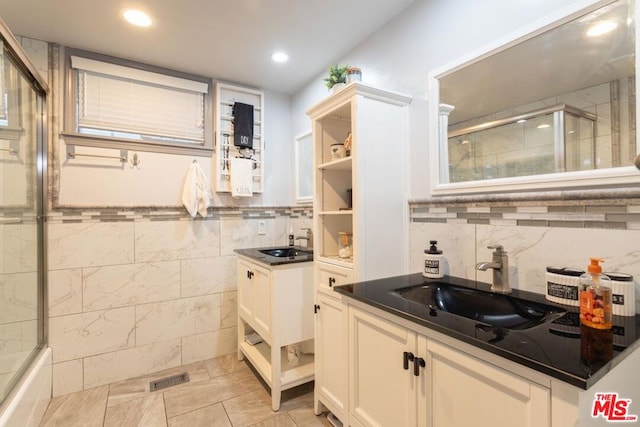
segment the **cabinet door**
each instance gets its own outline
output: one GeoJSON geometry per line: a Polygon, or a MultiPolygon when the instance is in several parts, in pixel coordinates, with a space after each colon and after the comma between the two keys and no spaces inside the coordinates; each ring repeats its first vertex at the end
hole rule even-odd
{"type": "Polygon", "coordinates": [[[247,262],[242,259],[238,258],[237,265],[237,297],[238,313],[244,320],[251,321],[253,318],[253,313],[254,297],[252,287],[253,264],[247,262]]]}
{"type": "Polygon", "coordinates": [[[272,307],[271,275],[270,270],[254,265],[253,271],[254,273],[252,280],[253,293],[254,297],[254,320],[257,331],[267,342],[271,342],[272,307]]]}
{"type": "Polygon", "coordinates": [[[466,354],[441,344],[429,340],[427,344],[427,363],[426,372],[430,387],[427,393],[426,410],[420,413],[426,414],[428,421],[421,420],[419,424],[434,427],[464,427],[468,426],[507,427],[542,427],[550,425],[550,393],[549,389],[466,354]]]}
{"type": "Polygon", "coordinates": [[[421,367],[418,372],[418,376],[414,376],[413,362],[408,361],[406,370],[404,364],[404,352],[417,356],[417,335],[398,325],[354,308],[349,307],[349,340],[350,360],[349,371],[350,413],[354,424],[361,424],[365,426],[415,426],[417,421],[417,402],[418,388],[425,377],[421,367]]]}
{"type": "Polygon", "coordinates": [[[320,399],[326,407],[344,422],[347,416],[346,406],[348,397],[347,392],[348,388],[347,327],[348,323],[346,306],[341,301],[321,295],[317,295],[317,302],[315,332],[315,386],[316,400],[320,399]]]}

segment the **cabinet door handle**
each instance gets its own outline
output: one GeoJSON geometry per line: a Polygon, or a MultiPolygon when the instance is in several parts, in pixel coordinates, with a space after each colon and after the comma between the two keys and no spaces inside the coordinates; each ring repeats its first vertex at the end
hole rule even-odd
{"type": "Polygon", "coordinates": [[[409,361],[413,361],[415,360],[415,356],[410,352],[405,352],[407,351],[403,352],[403,368],[404,370],[408,370],[409,368],[409,361]]]}
{"type": "Polygon", "coordinates": [[[331,287],[335,284],[335,280],[336,281],[334,277],[329,277],[329,287],[331,287]]]}
{"type": "Polygon", "coordinates": [[[317,314],[320,309],[320,306],[318,304],[314,304],[314,314],[317,314]]]}
{"type": "Polygon", "coordinates": [[[422,367],[424,368],[426,365],[426,363],[424,359],[420,357],[416,357],[413,359],[414,369],[414,376],[419,376],[420,374],[419,368],[422,367]]]}
{"type": "Polygon", "coordinates": [[[252,279],[252,278],[254,274],[253,272],[248,270],[247,273],[247,278],[252,279]]]}

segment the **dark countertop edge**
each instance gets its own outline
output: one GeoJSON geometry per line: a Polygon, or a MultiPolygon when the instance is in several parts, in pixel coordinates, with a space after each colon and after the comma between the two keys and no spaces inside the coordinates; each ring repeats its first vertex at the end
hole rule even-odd
{"type": "Polygon", "coordinates": [[[291,246],[281,245],[279,246],[273,246],[253,248],[248,248],[234,249],[234,252],[245,257],[249,258],[254,261],[270,267],[298,263],[312,262],[314,260],[313,255],[301,257],[295,259],[274,257],[260,253],[258,251],[286,247],[304,251],[310,251],[310,249],[299,246],[291,246]]]}
{"type": "Polygon", "coordinates": [[[476,347],[549,376],[555,379],[560,380],[581,389],[586,390],[591,387],[640,346],[640,341],[635,342],[610,361],[605,364],[595,373],[586,379],[581,378],[558,369],[553,368],[516,353],[510,352],[493,345],[441,326],[386,305],[377,303],[368,299],[359,297],[348,291],[351,285],[333,287],[334,291],[349,298],[362,302],[366,304],[410,321],[414,323],[476,347]]]}

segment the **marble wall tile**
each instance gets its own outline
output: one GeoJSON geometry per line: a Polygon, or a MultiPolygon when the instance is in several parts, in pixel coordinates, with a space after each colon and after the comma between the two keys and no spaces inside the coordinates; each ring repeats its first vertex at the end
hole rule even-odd
{"type": "Polygon", "coordinates": [[[84,378],[84,385],[85,389],[134,377],[179,366],[181,362],[181,344],[179,339],[155,343],[89,357],[83,358],[84,378]]]}
{"type": "Polygon", "coordinates": [[[4,274],[0,275],[0,324],[4,324],[35,319],[37,318],[37,272],[29,272],[27,273],[22,273],[4,274]]]}
{"type": "Polygon", "coordinates": [[[234,255],[234,249],[262,247],[281,245],[288,245],[288,238],[287,219],[279,217],[272,219],[227,219],[220,221],[221,251],[221,255],[234,255]],[[258,221],[265,221],[265,235],[258,235],[258,221]]]}
{"type": "Polygon", "coordinates": [[[180,260],[181,290],[181,296],[186,297],[232,291],[236,289],[236,256],[222,256],[220,257],[212,257],[180,260]]]}
{"type": "Polygon", "coordinates": [[[134,225],[130,222],[96,222],[94,223],[50,223],[48,227],[48,266],[51,270],[131,263],[134,261],[134,225]]]}
{"type": "Polygon", "coordinates": [[[167,261],[165,262],[156,262],[87,268],[83,269],[83,311],[88,311],[118,307],[180,298],[180,261],[167,261]]]}
{"type": "Polygon", "coordinates": [[[194,335],[182,338],[182,363],[189,363],[208,359],[229,354],[235,352],[237,348],[237,329],[232,327],[206,333],[194,335]]]}
{"type": "Polygon", "coordinates": [[[178,300],[140,305],[136,306],[136,345],[141,345],[217,330],[220,326],[220,294],[214,294],[197,297],[183,298],[178,300]]]}
{"type": "Polygon", "coordinates": [[[0,234],[2,261],[0,264],[0,274],[5,273],[32,272],[37,270],[37,226],[35,222],[25,221],[23,223],[17,224],[0,224],[0,234]]]}
{"type": "Polygon", "coordinates": [[[218,220],[205,220],[201,221],[140,221],[135,223],[135,262],[142,262],[196,258],[216,256],[220,254],[220,228],[218,220]]]}
{"type": "Polygon", "coordinates": [[[49,343],[53,350],[53,359],[55,363],[116,350],[132,347],[135,342],[135,307],[125,307],[108,310],[54,317],[49,319],[49,343]]]}
{"type": "MultiPolygon", "coordinates": [[[[603,266],[604,271],[615,271],[631,274],[636,278],[640,278],[640,251],[638,251],[637,242],[640,237],[640,231],[621,230],[578,229],[531,227],[500,227],[477,225],[477,240],[478,262],[491,259],[491,250],[485,248],[491,244],[502,244],[509,255],[510,270],[509,274],[512,287],[545,294],[545,270],[547,266],[563,266],[586,269],[590,257],[597,256],[606,260],[603,266]]],[[[478,273],[478,280],[492,282],[491,271],[478,273]]]]}
{"type": "Polygon", "coordinates": [[[53,397],[55,397],[83,390],[83,365],[82,358],[53,364],[53,397]]]}
{"type": "Polygon", "coordinates": [[[82,269],[68,269],[66,270],[54,270],[48,272],[47,292],[48,300],[48,313],[50,317],[72,314],[82,312],[82,269]]]}
{"type": "Polygon", "coordinates": [[[226,292],[221,295],[221,304],[220,308],[221,316],[221,328],[226,328],[238,325],[237,324],[237,292],[226,292]]]}
{"type": "Polygon", "coordinates": [[[445,258],[445,274],[461,277],[474,278],[475,254],[475,247],[473,243],[475,239],[475,224],[457,224],[412,222],[410,228],[410,272],[422,272],[424,263],[424,250],[428,248],[430,240],[437,240],[439,249],[441,249],[445,258]]]}

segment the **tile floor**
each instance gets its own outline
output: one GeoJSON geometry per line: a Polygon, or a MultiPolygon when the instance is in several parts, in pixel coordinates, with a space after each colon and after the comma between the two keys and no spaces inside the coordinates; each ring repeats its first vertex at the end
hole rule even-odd
{"type": "Polygon", "coordinates": [[[111,426],[126,427],[152,427],[205,426],[209,427],[252,426],[260,427],[331,426],[325,415],[317,416],[313,413],[313,382],[283,392],[280,410],[276,412],[271,411],[271,399],[268,388],[246,362],[238,362],[234,354],[110,384],[54,398],[51,402],[41,424],[42,427],[60,426],[105,427],[111,426]],[[153,392],[149,392],[149,382],[187,371],[190,382],[153,392]]]}

